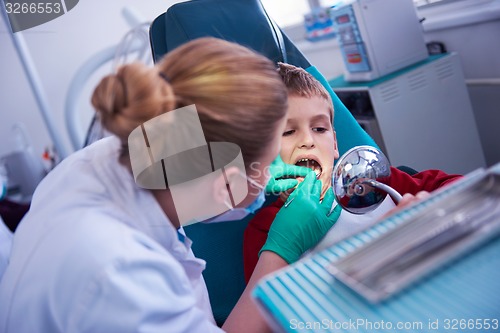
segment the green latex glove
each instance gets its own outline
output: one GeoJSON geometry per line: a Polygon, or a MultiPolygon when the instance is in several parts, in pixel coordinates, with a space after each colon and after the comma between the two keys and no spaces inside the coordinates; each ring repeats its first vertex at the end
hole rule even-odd
{"type": "Polygon", "coordinates": [[[321,203],[320,204],[321,185],[321,181],[317,180],[314,172],[310,172],[304,180],[290,196],[285,204],[280,210],[276,216],[272,224],[265,244],[258,255],[264,251],[271,251],[277,254],[290,264],[298,260],[303,253],[316,245],[325,236],[328,231],[335,223],[340,215],[341,209],[338,204],[331,213],[330,211],[334,200],[334,196],[332,188],[327,191],[321,203]]]}
{"type": "Polygon", "coordinates": [[[265,191],[268,193],[278,194],[294,187],[298,185],[298,181],[294,178],[280,179],[286,177],[304,177],[311,172],[311,169],[294,165],[284,163],[279,154],[276,159],[270,164],[269,170],[271,177],[267,185],[266,186],[265,191]]]}

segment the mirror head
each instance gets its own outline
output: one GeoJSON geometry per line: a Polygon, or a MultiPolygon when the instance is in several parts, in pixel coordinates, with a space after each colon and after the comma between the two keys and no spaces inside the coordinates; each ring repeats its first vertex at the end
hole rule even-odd
{"type": "Polygon", "coordinates": [[[357,146],[347,151],[337,162],[334,168],[332,178],[332,184],[336,200],[345,210],[355,214],[365,214],[377,208],[387,196],[387,188],[394,190],[383,184],[388,182],[390,175],[390,164],[387,158],[381,151],[374,147],[368,146],[357,146]]]}

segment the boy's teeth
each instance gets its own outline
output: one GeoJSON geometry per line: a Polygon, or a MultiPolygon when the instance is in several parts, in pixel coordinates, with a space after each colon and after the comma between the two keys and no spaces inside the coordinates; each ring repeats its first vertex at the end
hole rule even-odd
{"type": "Polygon", "coordinates": [[[314,160],[306,158],[303,158],[299,160],[298,159],[297,163],[302,162],[310,162],[308,161],[313,162],[317,162],[314,160]]]}
{"type": "Polygon", "coordinates": [[[321,166],[319,164],[316,160],[307,158],[301,158],[303,159],[299,159],[296,163],[296,165],[298,165],[310,168],[311,169],[315,172],[317,178],[319,178],[321,174],[322,170],[321,166]]]}

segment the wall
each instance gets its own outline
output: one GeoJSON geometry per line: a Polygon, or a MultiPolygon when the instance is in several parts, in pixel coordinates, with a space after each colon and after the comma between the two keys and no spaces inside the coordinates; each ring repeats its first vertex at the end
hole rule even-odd
{"type": "MultiPolygon", "coordinates": [[[[81,0],[76,7],[62,16],[54,20],[22,32],[33,61],[39,74],[56,127],[63,139],[63,143],[67,150],[72,151],[64,121],[64,105],[67,89],[78,68],[94,54],[112,45],[117,44],[130,27],[120,12],[126,6],[130,6],[146,20],[150,21],[163,12],[176,1],[168,0],[108,0],[104,1],[92,0],[81,0]]],[[[52,145],[51,141],[32,92],[4,21],[0,15],[0,157],[13,149],[11,126],[18,121],[27,127],[36,154],[41,155],[45,147],[52,145]]],[[[82,128],[86,128],[92,111],[87,96],[82,96],[81,101],[86,104],[82,109],[82,128]]],[[[100,75],[91,79],[84,93],[89,95],[100,75]]],[[[111,65],[102,68],[101,74],[109,73],[111,69],[111,65]]]]}
{"type": "Polygon", "coordinates": [[[305,32],[303,24],[301,23],[283,28],[284,33],[290,38],[306,57],[312,65],[316,66],[321,73],[329,80],[342,74],[343,72],[343,60],[339,49],[339,45],[337,39],[330,39],[322,41],[314,42],[307,41],[305,38],[305,32]]]}
{"type": "Polygon", "coordinates": [[[460,57],[480,137],[487,164],[492,165],[500,161],[500,136],[498,126],[500,120],[500,0],[466,0],[441,6],[432,7],[422,10],[420,14],[427,19],[423,23],[426,41],[439,41],[444,43],[449,51],[456,51],[460,57]]]}

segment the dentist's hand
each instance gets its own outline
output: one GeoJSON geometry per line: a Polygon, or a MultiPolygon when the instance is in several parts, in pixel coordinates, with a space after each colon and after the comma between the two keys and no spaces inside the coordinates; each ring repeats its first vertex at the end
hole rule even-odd
{"type": "Polygon", "coordinates": [[[271,226],[266,243],[261,250],[259,254],[265,251],[271,251],[277,254],[290,264],[298,260],[303,253],[316,245],[336,222],[340,214],[341,210],[340,205],[337,205],[334,210],[330,212],[334,199],[332,187],[327,191],[321,203],[320,204],[321,185],[321,181],[317,180],[314,172],[310,171],[307,175],[304,180],[290,196],[285,204],[280,210],[276,216],[271,226]]]}
{"type": "Polygon", "coordinates": [[[402,196],[402,198],[395,208],[392,209],[383,215],[379,220],[380,220],[384,219],[397,212],[405,208],[411,204],[425,199],[429,197],[431,195],[429,192],[425,191],[421,191],[414,195],[410,193],[407,193],[402,196]]]}
{"type": "Polygon", "coordinates": [[[271,163],[269,171],[270,171],[271,177],[265,189],[266,192],[276,194],[286,191],[293,188],[297,186],[298,182],[294,177],[304,177],[311,172],[311,169],[294,165],[284,163],[279,154],[276,159],[271,163]],[[280,179],[284,177],[292,177],[294,178],[280,179]]]}

